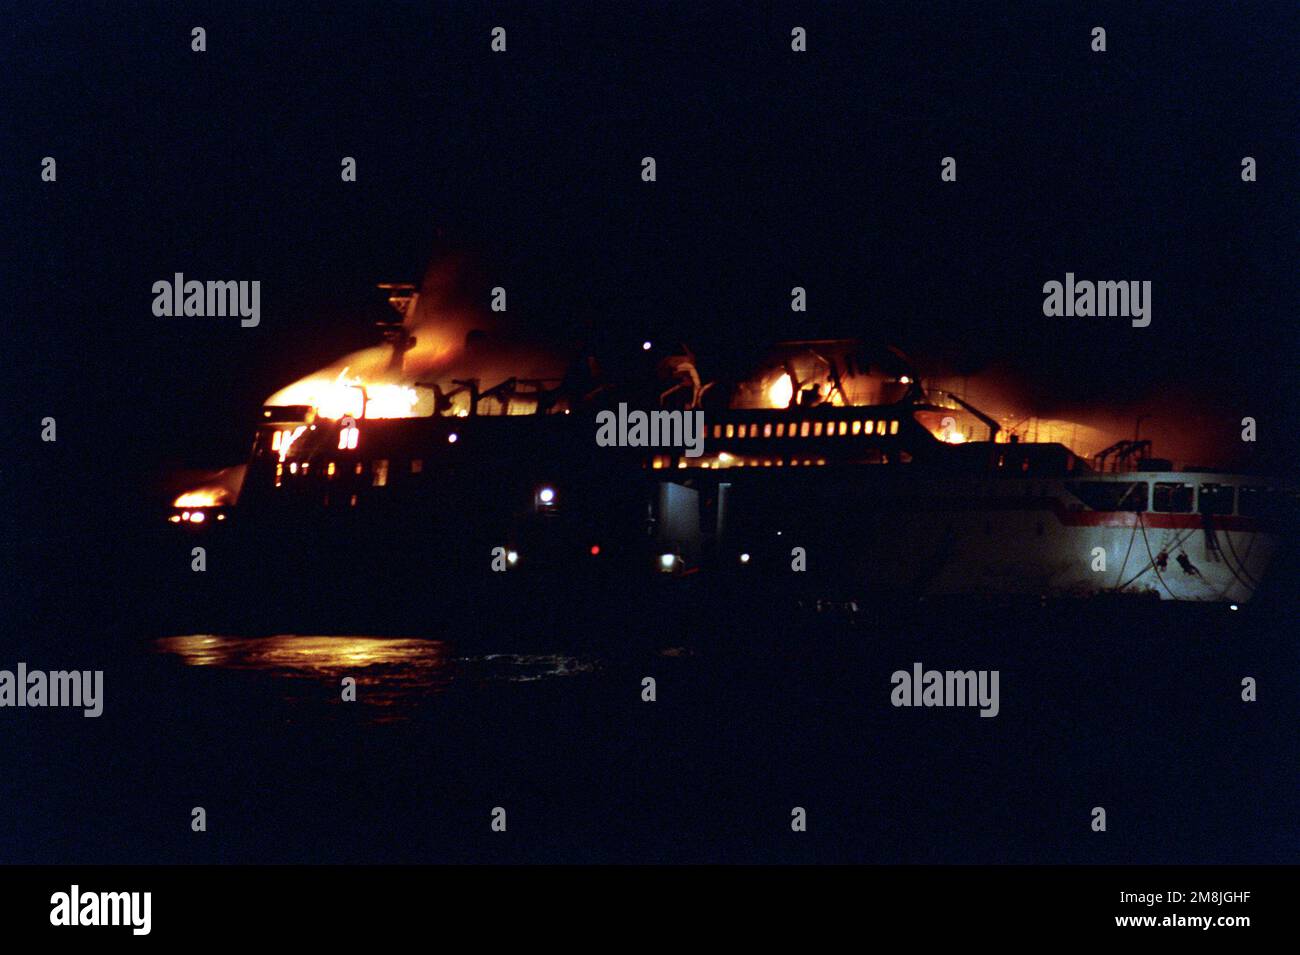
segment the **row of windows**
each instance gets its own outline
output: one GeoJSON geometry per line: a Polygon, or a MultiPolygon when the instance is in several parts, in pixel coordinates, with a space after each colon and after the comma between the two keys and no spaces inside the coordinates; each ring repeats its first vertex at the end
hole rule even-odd
{"type": "Polygon", "coordinates": [[[713,438],[781,438],[859,435],[897,435],[899,428],[898,420],[864,420],[814,421],[765,423],[715,424],[712,431],[713,438]]]}
{"type": "MultiPolygon", "coordinates": [[[[279,453],[280,460],[284,461],[290,449],[294,443],[309,427],[304,425],[289,429],[279,429],[271,433],[271,450],[279,453]]],[[[359,437],[359,430],[355,425],[339,429],[338,444],[338,450],[354,450],[358,447],[359,437]]],[[[310,429],[315,431],[315,424],[310,429]]]]}
{"type": "MultiPolygon", "coordinates": [[[[676,458],[676,468],[724,469],[746,467],[778,467],[821,466],[827,463],[826,457],[766,456],[760,457],[721,452],[716,455],[705,456],[693,459],[684,457],[676,458]]],[[[865,464],[910,463],[913,459],[911,454],[905,451],[885,453],[877,449],[870,449],[855,460],[865,464]]],[[[656,455],[650,459],[650,467],[656,470],[673,468],[674,457],[669,455],[656,455]]]]}
{"type": "Polygon", "coordinates": [[[1200,485],[1199,496],[1194,484],[1181,482],[1155,482],[1149,487],[1146,481],[1128,482],[1081,481],[1068,483],[1067,488],[1090,508],[1099,511],[1112,511],[1172,513],[1198,513],[1210,515],[1232,515],[1236,504],[1238,513],[1244,516],[1264,516],[1273,512],[1274,493],[1271,488],[1252,486],[1236,487],[1228,484],[1206,483],[1200,485]],[[1241,497],[1236,501],[1238,489],[1241,497]]]}
{"type": "MultiPolygon", "coordinates": [[[[281,487],[286,470],[291,475],[307,475],[311,473],[311,462],[291,462],[286,465],[282,462],[276,464],[275,479],[275,486],[281,487]]],[[[371,463],[371,486],[381,487],[387,485],[389,476],[389,459],[375,459],[371,463]]],[[[416,458],[409,461],[410,474],[421,474],[423,470],[423,460],[416,458]]],[[[335,461],[328,461],[324,470],[327,478],[333,478],[338,472],[338,467],[335,461]]],[[[353,466],[353,474],[362,475],[365,470],[365,464],[357,460],[353,466]]]]}
{"type": "MultiPolygon", "coordinates": [[[[826,464],[826,459],[806,457],[802,458],[768,457],[764,458],[729,455],[725,453],[716,457],[693,459],[682,457],[677,460],[677,467],[681,469],[696,467],[704,469],[720,469],[740,467],[775,467],[820,466],[826,464]]],[[[652,469],[672,468],[672,457],[665,455],[657,455],[650,460],[652,469]]]]}

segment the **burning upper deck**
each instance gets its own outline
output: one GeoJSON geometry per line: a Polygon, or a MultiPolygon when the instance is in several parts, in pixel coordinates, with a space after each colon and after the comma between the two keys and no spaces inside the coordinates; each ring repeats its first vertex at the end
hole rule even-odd
{"type": "Polygon", "coordinates": [[[450,259],[434,265],[419,289],[405,284],[381,284],[399,320],[381,323],[383,342],[348,355],[276,392],[265,403],[264,417],[267,421],[316,419],[382,419],[479,414],[530,414],[545,405],[547,390],[559,384],[566,363],[553,350],[512,338],[497,329],[485,330],[488,317],[468,300],[461,275],[463,261],[450,259]],[[485,392],[480,385],[493,382],[485,392]]]}
{"type": "Polygon", "coordinates": [[[915,374],[905,356],[894,348],[870,349],[855,339],[781,342],[772,348],[749,378],[738,383],[731,396],[730,407],[738,409],[781,409],[810,408],[825,404],[837,407],[859,407],[887,405],[922,397],[915,374]]]}
{"type": "Polygon", "coordinates": [[[486,296],[467,291],[465,260],[452,257],[435,263],[420,285],[382,284],[395,316],[380,324],[381,342],[350,354],[274,393],[264,404],[262,424],[293,428],[321,421],[555,414],[624,399],[639,407],[706,411],[710,417],[763,410],[796,413],[835,409],[912,406],[929,435],[949,445],[986,440],[1061,443],[1090,456],[1119,436],[1063,420],[1048,421],[1014,414],[985,415],[964,399],[934,387],[926,389],[905,354],[891,347],[870,347],[850,338],[776,343],[744,376],[729,380],[715,376],[709,356],[697,357],[687,344],[645,355],[640,368],[625,356],[610,356],[619,371],[613,375],[594,354],[532,342],[506,328],[501,315],[485,310],[486,296]]]}

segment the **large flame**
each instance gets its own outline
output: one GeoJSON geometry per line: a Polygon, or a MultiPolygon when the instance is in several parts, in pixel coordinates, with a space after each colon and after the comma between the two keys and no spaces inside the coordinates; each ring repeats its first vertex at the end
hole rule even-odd
{"type": "Polygon", "coordinates": [[[336,420],[348,416],[355,418],[403,418],[432,413],[432,393],[423,396],[423,403],[429,405],[429,410],[421,410],[422,394],[415,386],[402,383],[367,383],[361,376],[350,374],[350,367],[346,367],[334,378],[319,373],[301,380],[276,393],[266,404],[275,406],[298,405],[313,407],[319,417],[336,420]]]}
{"type": "MultiPolygon", "coordinates": [[[[475,378],[486,389],[509,377],[556,380],[564,372],[565,364],[555,353],[483,330],[499,316],[484,313],[480,296],[465,294],[462,260],[451,258],[434,263],[425,277],[414,304],[405,315],[402,327],[407,339],[401,345],[383,344],[352,353],[273,394],[264,404],[271,407],[304,406],[313,408],[317,417],[335,420],[348,416],[358,419],[423,417],[438,413],[458,415],[469,414],[469,396],[457,382],[475,378]]],[[[502,403],[501,413],[526,414],[536,407],[522,394],[502,403]]]]}
{"type": "Polygon", "coordinates": [[[238,465],[218,470],[202,472],[191,475],[191,480],[201,477],[201,480],[175,498],[173,506],[179,508],[199,508],[220,507],[234,504],[238,498],[246,472],[246,465],[238,465]]]}
{"type": "Polygon", "coordinates": [[[229,494],[224,488],[203,488],[183,493],[175,499],[174,506],[185,508],[198,508],[220,506],[229,502],[229,494]]]}
{"type": "Polygon", "coordinates": [[[869,349],[854,339],[800,342],[782,342],[772,347],[747,379],[740,381],[731,397],[731,407],[738,409],[787,409],[795,402],[798,406],[824,405],[836,407],[867,406],[893,403],[904,397],[911,383],[910,369],[904,356],[889,349],[869,349]]]}
{"type": "Polygon", "coordinates": [[[770,408],[783,409],[789,407],[793,394],[793,383],[788,373],[783,373],[767,387],[766,394],[770,408]]]}

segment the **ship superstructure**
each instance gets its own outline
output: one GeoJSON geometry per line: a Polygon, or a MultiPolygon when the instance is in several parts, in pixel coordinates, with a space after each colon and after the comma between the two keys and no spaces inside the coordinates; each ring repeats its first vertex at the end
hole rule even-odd
{"type": "Polygon", "coordinates": [[[1087,462],[1061,443],[1023,441],[963,397],[924,388],[903,353],[846,340],[780,342],[742,381],[709,382],[684,346],[657,363],[658,381],[631,386],[606,380],[593,356],[582,355],[545,375],[503,374],[489,348],[469,334],[455,355],[437,366],[411,369],[406,358],[422,344],[408,322],[419,296],[410,286],[386,286],[401,320],[383,328],[385,345],[350,364],[285,389],[263,408],[241,489],[205,504],[193,494],[178,500],[172,520],[191,530],[237,515],[273,530],[277,521],[351,527],[357,533],[501,544],[512,560],[545,552],[552,572],[580,572],[583,560],[624,558],[639,569],[672,576],[714,571],[780,575],[790,571],[794,549],[802,549],[809,573],[859,593],[1085,595],[1108,593],[1145,594],[1168,600],[1246,602],[1255,593],[1280,542],[1290,498],[1277,482],[1246,474],[1182,471],[1150,457],[1147,442],[1121,442],[1087,462]],[[694,458],[678,448],[600,448],[594,440],[596,411],[629,399],[653,408],[704,414],[705,451],[694,458]]]}

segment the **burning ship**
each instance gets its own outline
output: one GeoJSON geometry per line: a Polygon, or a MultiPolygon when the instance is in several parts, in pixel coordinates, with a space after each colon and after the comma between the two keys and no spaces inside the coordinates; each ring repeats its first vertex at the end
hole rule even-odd
{"type": "Polygon", "coordinates": [[[807,580],[844,595],[1144,595],[1164,600],[1246,602],[1255,594],[1279,545],[1290,493],[1276,482],[1247,474],[1181,470],[1151,456],[1150,441],[1121,441],[1086,460],[1061,443],[1023,440],[965,398],[924,386],[904,354],[849,339],[777,343],[747,377],[730,383],[706,380],[688,348],[646,366],[640,379],[614,382],[592,354],[561,360],[495,342],[427,286],[382,285],[397,316],[380,327],[384,342],[281,390],[264,403],[248,463],[176,499],[169,520],[191,534],[247,533],[257,550],[274,541],[299,554],[331,553],[351,567],[421,554],[455,568],[610,580],[641,572],[660,580],[751,578],[771,597],[791,592],[807,580]],[[593,416],[618,402],[663,412],[704,413],[704,453],[688,457],[681,448],[598,448],[593,416]],[[361,540],[381,543],[387,556],[361,548],[361,540]]]}

